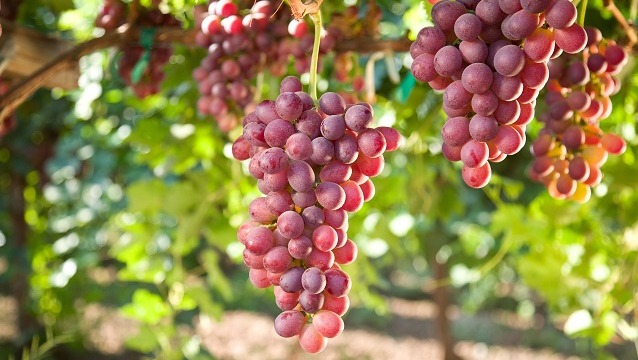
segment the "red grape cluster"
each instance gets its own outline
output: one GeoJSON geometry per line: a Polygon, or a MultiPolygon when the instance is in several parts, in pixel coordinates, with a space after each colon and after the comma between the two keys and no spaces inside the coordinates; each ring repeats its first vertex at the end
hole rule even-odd
{"type": "MultiPolygon", "coordinates": [[[[169,60],[173,50],[169,47],[153,47],[150,51],[150,57],[139,81],[133,82],[132,75],[135,67],[143,56],[145,49],[140,45],[126,45],[121,48],[122,54],[118,62],[118,72],[124,81],[133,91],[137,97],[143,98],[159,92],[161,83],[165,79],[164,68],[169,60]]],[[[126,21],[127,6],[120,0],[105,0],[96,20],[96,26],[109,30],[115,29],[126,21]]],[[[165,14],[156,8],[142,8],[136,21],[142,27],[174,27],[180,25],[179,21],[171,14],[165,14]]],[[[152,5],[156,6],[157,1],[153,1],[152,5]]]]}
{"type": "Polygon", "coordinates": [[[232,145],[233,156],[238,160],[249,160],[248,171],[257,179],[258,189],[267,196],[254,199],[249,206],[250,220],[241,225],[238,231],[238,239],[245,245],[244,262],[250,268],[249,279],[257,288],[266,288],[273,285],[278,307],[283,311],[275,320],[275,331],[282,337],[299,336],[299,343],[304,350],[311,353],[321,352],[327,344],[327,339],[340,335],[344,326],[341,316],[348,310],[351,279],[339,266],[353,262],[357,255],[357,245],[347,237],[348,213],[357,211],[374,196],[375,190],[370,178],[379,175],[384,167],[383,152],[398,149],[400,140],[399,132],[389,127],[368,128],[373,120],[372,108],[366,102],[348,106],[340,95],[329,92],[321,96],[316,109],[312,98],[304,92],[299,78],[290,76],[283,79],[277,100],[264,100],[243,119],[243,133],[232,145]]]}
{"type": "Polygon", "coordinates": [[[196,41],[199,46],[209,49],[207,55],[193,74],[194,78],[198,83],[201,96],[198,102],[198,108],[201,113],[212,115],[216,120],[223,131],[229,131],[238,124],[239,114],[244,114],[253,103],[253,92],[251,84],[257,73],[279,56],[277,52],[277,45],[287,33],[286,22],[273,20],[272,16],[282,16],[283,11],[273,15],[276,7],[271,1],[263,0],[256,2],[243,17],[240,15],[239,6],[231,0],[211,1],[207,13],[203,14],[200,30],[196,36],[196,41]]]}
{"type": "Polygon", "coordinates": [[[623,139],[615,134],[602,132],[598,123],[611,114],[612,104],[609,97],[620,90],[620,83],[613,75],[617,74],[629,59],[624,49],[613,42],[602,38],[601,32],[595,28],[587,28],[588,42],[582,56],[564,55],[549,61],[549,80],[546,97],[547,110],[538,117],[544,126],[539,135],[532,145],[532,153],[536,157],[531,170],[531,177],[547,186],[550,195],[559,199],[571,199],[578,202],[586,202],[590,197],[592,187],[600,183],[602,176],[600,168],[607,159],[608,154],[618,155],[625,151],[626,145],[623,139]]]}
{"type": "Polygon", "coordinates": [[[434,5],[431,15],[435,26],[422,28],[412,46],[410,52],[413,59],[412,72],[416,79],[428,83],[434,90],[443,91],[443,108],[448,118],[442,130],[444,156],[451,161],[463,161],[462,176],[467,185],[476,188],[485,187],[491,176],[491,168],[488,161],[500,162],[508,155],[516,154],[524,146],[526,125],[533,119],[536,97],[548,79],[547,61],[563,52],[578,53],[586,46],[587,36],[584,29],[576,23],[576,7],[568,0],[444,0],[434,5]]]}

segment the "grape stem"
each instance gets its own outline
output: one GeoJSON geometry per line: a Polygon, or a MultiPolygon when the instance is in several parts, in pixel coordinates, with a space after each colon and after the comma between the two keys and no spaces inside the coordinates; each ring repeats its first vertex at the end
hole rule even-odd
{"type": "Polygon", "coordinates": [[[312,54],[310,67],[310,71],[309,92],[311,96],[314,100],[318,100],[317,93],[317,79],[318,65],[320,45],[321,37],[322,25],[322,21],[321,12],[317,10],[317,12],[309,15],[312,20],[315,28],[313,49],[312,54]]]}
{"type": "Polygon", "coordinates": [[[580,9],[579,20],[579,24],[584,27],[585,16],[587,8],[588,2],[588,0],[582,0],[580,4],[581,8],[580,9]]]}

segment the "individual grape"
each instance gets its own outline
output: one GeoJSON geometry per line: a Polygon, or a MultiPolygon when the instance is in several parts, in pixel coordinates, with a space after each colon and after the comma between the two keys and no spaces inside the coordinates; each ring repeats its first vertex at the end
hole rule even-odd
{"type": "Polygon", "coordinates": [[[334,264],[335,259],[333,252],[329,251],[327,252],[319,250],[320,249],[313,248],[312,252],[304,259],[307,266],[313,266],[318,268],[323,271],[330,269],[334,264]]]}
{"type": "Polygon", "coordinates": [[[247,249],[244,249],[243,254],[243,260],[246,265],[250,268],[261,269],[263,269],[263,259],[264,255],[256,255],[251,252],[247,249]]]}
{"type": "Polygon", "coordinates": [[[297,92],[302,91],[302,84],[299,78],[294,76],[288,76],[281,80],[282,81],[280,85],[280,95],[281,93],[290,92],[297,92]]]}
{"type": "Polygon", "coordinates": [[[484,165],[474,168],[463,166],[462,171],[462,175],[463,179],[467,185],[473,188],[480,188],[485,186],[489,181],[491,177],[491,168],[487,161],[484,165]]]}
{"type": "Polygon", "coordinates": [[[490,116],[474,115],[469,123],[469,132],[473,139],[480,142],[486,142],[491,140],[495,137],[498,132],[498,123],[495,118],[490,116]]]}
{"type": "Polygon", "coordinates": [[[485,63],[475,63],[469,65],[463,70],[462,77],[462,85],[467,91],[473,94],[478,94],[486,92],[492,86],[492,77],[493,77],[491,69],[485,63]]]}
{"type": "Polygon", "coordinates": [[[341,209],[334,210],[324,209],[325,224],[331,226],[336,229],[341,228],[347,226],[348,220],[347,213],[345,210],[341,209]]]}
{"type": "Polygon", "coordinates": [[[536,28],[525,40],[523,47],[523,51],[528,58],[534,62],[539,63],[548,61],[554,52],[555,46],[554,36],[551,30],[543,28],[536,28]]]}
{"type": "Polygon", "coordinates": [[[531,13],[539,13],[543,12],[547,9],[551,2],[551,0],[521,0],[521,8],[531,13]]]}
{"type": "Polygon", "coordinates": [[[323,210],[320,208],[315,206],[311,206],[304,209],[301,214],[302,217],[306,226],[311,228],[315,228],[323,224],[325,220],[325,216],[323,210]]]}
{"type": "Polygon", "coordinates": [[[464,88],[462,81],[458,80],[448,86],[444,93],[443,99],[444,103],[448,105],[451,109],[461,109],[471,102],[472,94],[464,88]]]}
{"type": "Polygon", "coordinates": [[[303,327],[306,323],[307,318],[299,311],[293,310],[285,311],[278,315],[274,323],[275,330],[277,334],[285,338],[288,338],[300,334],[303,327]]]}
{"type": "Polygon", "coordinates": [[[321,126],[321,133],[323,137],[329,140],[336,140],[343,136],[345,132],[346,128],[346,124],[343,116],[339,115],[331,115],[323,119],[321,126]]]}
{"type": "Polygon", "coordinates": [[[511,40],[521,40],[531,35],[538,26],[538,15],[530,13],[524,10],[519,10],[505,18],[501,25],[501,31],[503,32],[504,36],[511,40]]]}
{"type": "Polygon", "coordinates": [[[287,139],[295,133],[295,127],[290,122],[280,119],[276,119],[268,124],[265,128],[263,134],[264,139],[267,144],[272,147],[283,147],[286,143],[287,139]]]}
{"type": "Polygon", "coordinates": [[[313,110],[305,110],[301,115],[297,121],[295,125],[297,131],[306,134],[309,138],[314,140],[316,138],[320,135],[320,127],[322,120],[321,116],[317,111],[313,110]]]}
{"type": "Polygon", "coordinates": [[[266,270],[262,269],[251,268],[249,271],[249,279],[253,285],[257,288],[267,288],[271,286],[271,284],[269,280],[268,279],[266,270]]]}
{"type": "Polygon", "coordinates": [[[377,157],[382,155],[386,151],[387,142],[383,134],[379,131],[375,129],[366,129],[361,132],[357,138],[359,148],[362,153],[369,157],[377,157]]]}
{"type": "Polygon", "coordinates": [[[334,146],[333,142],[323,137],[316,137],[312,142],[312,153],[310,159],[315,163],[319,165],[325,165],[329,163],[333,159],[334,155],[334,146]]]}
{"type": "Polygon", "coordinates": [[[498,0],[481,0],[477,5],[475,11],[476,16],[481,20],[483,24],[488,25],[492,25],[499,24],[505,19],[506,15],[499,6],[498,0]]]}
{"type": "Polygon", "coordinates": [[[325,92],[319,99],[318,104],[321,111],[327,115],[339,115],[344,113],[346,105],[345,101],[339,94],[332,92],[325,92]]]}
{"type": "Polygon", "coordinates": [[[461,53],[457,48],[453,46],[447,45],[442,48],[435,54],[434,61],[434,67],[437,73],[443,76],[451,77],[458,72],[462,70],[462,61],[463,61],[461,53]]]}
{"type": "Polygon", "coordinates": [[[327,345],[328,340],[317,331],[312,323],[310,324],[305,324],[302,329],[299,336],[299,342],[304,351],[311,353],[318,353],[324,350],[327,345]]]}
{"type": "Polygon", "coordinates": [[[277,222],[277,228],[284,237],[290,239],[298,237],[303,234],[304,226],[304,221],[301,215],[294,211],[290,210],[283,213],[278,217],[277,222]]]}
{"type": "Polygon", "coordinates": [[[278,173],[284,170],[287,166],[288,157],[285,153],[282,148],[269,148],[264,150],[259,160],[259,165],[262,171],[267,174],[273,174],[278,173]]]}
{"type": "Polygon", "coordinates": [[[590,166],[581,156],[577,156],[570,160],[568,169],[568,173],[571,178],[577,181],[582,181],[586,180],[589,176],[590,172],[590,166]]]}
{"type": "Polygon", "coordinates": [[[545,20],[549,26],[555,29],[563,29],[568,27],[574,24],[576,20],[577,16],[577,12],[576,8],[573,3],[568,0],[555,0],[547,10],[545,14],[545,20]]]}
{"type": "Polygon", "coordinates": [[[609,66],[614,67],[622,66],[627,63],[628,59],[627,51],[621,47],[617,45],[609,45],[605,50],[605,57],[609,66]]]}
{"type": "Polygon", "coordinates": [[[279,95],[275,102],[275,109],[278,115],[283,119],[291,122],[299,118],[303,111],[303,103],[299,97],[299,96],[292,92],[286,92],[279,95]]]}
{"type": "MultiPolygon", "coordinates": [[[[423,27],[417,35],[417,39],[414,43],[419,45],[423,52],[428,54],[433,55],[446,44],[446,37],[442,30],[438,27],[423,27]]],[[[412,56],[416,61],[417,56],[412,56]]]]}
{"type": "Polygon", "coordinates": [[[336,210],[342,207],[346,199],[344,190],[338,184],[331,182],[322,182],[316,187],[315,193],[317,200],[321,206],[327,209],[332,210],[336,210]]]}
{"type": "Polygon", "coordinates": [[[412,73],[417,80],[424,82],[428,82],[434,80],[438,75],[434,66],[434,56],[427,53],[423,53],[414,59],[412,63],[411,68],[412,73]]]}
{"type": "Polygon", "coordinates": [[[523,89],[523,85],[520,79],[520,77],[516,76],[510,77],[504,76],[498,73],[494,73],[492,85],[492,90],[497,97],[502,100],[507,101],[511,101],[517,99],[522,93],[523,89]]]}
{"type": "Polygon", "coordinates": [[[321,310],[328,310],[333,312],[340,316],[342,316],[346,313],[349,308],[350,304],[349,298],[348,296],[336,297],[324,292],[324,305],[321,310]]]}
{"type": "Polygon", "coordinates": [[[498,0],[499,6],[502,11],[506,14],[512,14],[522,9],[522,6],[520,0],[498,0]]]}
{"type": "Polygon", "coordinates": [[[340,184],[344,191],[346,200],[341,208],[349,212],[355,212],[361,209],[363,205],[364,199],[363,193],[360,187],[353,181],[349,180],[340,184]]]}
{"type": "Polygon", "coordinates": [[[454,29],[454,25],[457,19],[461,16],[467,12],[466,8],[459,2],[446,0],[436,3],[433,7],[431,13],[432,18],[436,26],[440,28],[444,32],[452,31],[454,29]]]}
{"type": "Polygon", "coordinates": [[[549,71],[546,65],[542,63],[538,63],[531,61],[527,61],[520,74],[521,82],[527,87],[535,89],[538,89],[544,86],[547,82],[549,78],[549,71]]]}
{"type": "Polygon", "coordinates": [[[572,91],[566,98],[567,103],[572,110],[577,111],[583,111],[587,109],[591,104],[591,99],[588,94],[582,91],[572,91]]]}
{"type": "Polygon", "coordinates": [[[263,179],[266,187],[271,191],[279,191],[285,189],[288,184],[287,171],[283,171],[275,174],[267,174],[263,175],[263,179]]]}
{"type": "Polygon", "coordinates": [[[332,161],[321,169],[319,175],[321,182],[327,182],[340,183],[349,179],[352,173],[352,169],[351,166],[338,161],[332,161]]]}
{"type": "Polygon", "coordinates": [[[281,273],[287,270],[290,266],[292,262],[292,258],[289,253],[287,248],[283,246],[277,246],[268,251],[264,257],[264,268],[268,271],[274,273],[281,273]]]}
{"type": "Polygon", "coordinates": [[[496,110],[493,115],[494,119],[500,124],[507,125],[512,124],[517,121],[521,113],[521,107],[518,101],[505,101],[499,100],[499,104],[496,110]]]}
{"type": "Polygon", "coordinates": [[[461,160],[461,153],[462,147],[460,146],[451,146],[445,143],[443,143],[442,148],[442,153],[446,159],[452,162],[462,161],[461,160]]]}
{"type": "Polygon", "coordinates": [[[313,323],[318,333],[327,338],[333,338],[341,334],[344,328],[344,324],[342,318],[337,314],[331,311],[327,310],[319,310],[313,317],[313,323]]]}
{"type": "Polygon", "coordinates": [[[340,264],[345,265],[352,263],[356,258],[358,253],[358,249],[356,245],[353,241],[348,239],[344,245],[344,246],[334,249],[333,252],[335,256],[335,262],[340,264]]]}
{"type": "Polygon", "coordinates": [[[346,296],[349,292],[351,287],[351,282],[350,278],[344,271],[337,269],[329,269],[324,272],[326,279],[326,284],[325,289],[327,293],[333,296],[338,297],[346,296]]]}
{"type": "Polygon", "coordinates": [[[324,289],[326,285],[326,277],[323,272],[319,269],[315,267],[310,267],[303,272],[302,279],[302,285],[304,290],[312,294],[317,294],[321,293],[324,289]]]}
{"type": "MultiPolygon", "coordinates": [[[[304,311],[308,313],[314,314],[321,309],[324,303],[324,294],[320,293],[315,294],[303,289],[299,297],[299,303],[304,311]]],[[[326,282],[327,287],[328,282],[326,282]]]]}
{"type": "Polygon", "coordinates": [[[303,287],[301,281],[302,275],[305,270],[301,267],[292,267],[284,272],[281,276],[279,285],[282,290],[289,293],[297,293],[303,290],[303,287]]]}
{"type": "Polygon", "coordinates": [[[336,247],[338,240],[337,234],[334,228],[328,225],[321,225],[314,230],[312,236],[312,240],[314,247],[322,251],[327,252],[332,250],[336,247]]]}
{"type": "Polygon", "coordinates": [[[512,155],[518,152],[522,148],[524,144],[523,140],[519,134],[516,130],[509,126],[500,126],[499,131],[494,141],[496,146],[498,150],[507,155],[512,155]]]}
{"type": "Polygon", "coordinates": [[[372,114],[371,110],[367,107],[362,105],[354,105],[348,109],[345,113],[345,122],[348,128],[356,132],[360,132],[364,130],[369,126],[372,121],[372,114]]]}
{"type": "Polygon", "coordinates": [[[489,90],[481,94],[473,94],[471,102],[472,110],[476,113],[483,116],[489,116],[493,114],[497,109],[499,105],[499,100],[496,96],[492,91],[489,90]]]}
{"type": "Polygon", "coordinates": [[[360,171],[365,175],[370,177],[374,177],[380,174],[383,170],[385,162],[383,156],[375,157],[377,158],[372,158],[368,157],[363,154],[359,154],[357,161],[355,162],[359,168],[360,171]]]}
{"type": "Polygon", "coordinates": [[[554,36],[557,46],[567,53],[573,54],[581,52],[585,47],[587,43],[587,35],[585,31],[581,26],[575,23],[570,26],[563,29],[554,29],[554,36]]]}
{"type": "Polygon", "coordinates": [[[603,148],[609,153],[614,155],[618,155],[624,153],[626,149],[626,144],[624,140],[619,136],[615,134],[607,133],[601,137],[600,141],[603,148]]]}
{"type": "MultiPolygon", "coordinates": [[[[462,60],[468,63],[480,63],[484,62],[488,54],[488,47],[483,40],[473,40],[469,41],[462,41],[459,45],[459,50],[462,56],[462,60]]],[[[420,59],[421,64],[418,65],[417,70],[422,72],[420,76],[424,76],[423,71],[427,71],[427,74],[432,75],[432,79],[426,81],[432,81],[436,75],[436,71],[433,67],[434,62],[434,58],[431,58],[432,65],[426,69],[423,68],[430,63],[423,63],[430,60],[428,59],[420,59]]],[[[417,77],[414,68],[415,66],[413,61],[413,65],[412,71],[414,75],[418,80],[427,82],[417,77]]]]}
{"type": "Polygon", "coordinates": [[[497,51],[494,58],[494,68],[501,75],[510,77],[519,74],[525,65],[525,55],[522,49],[515,45],[506,45],[497,51]]]}
{"type": "Polygon", "coordinates": [[[266,203],[270,211],[274,214],[278,216],[285,212],[293,209],[293,201],[291,196],[289,192],[285,191],[272,191],[267,194],[266,199],[266,203]]]}
{"type": "Polygon", "coordinates": [[[479,142],[475,140],[471,140],[462,146],[461,153],[461,160],[465,166],[472,168],[480,167],[485,164],[488,160],[488,145],[484,142],[479,142]]]}
{"type": "Polygon", "coordinates": [[[470,13],[465,13],[459,17],[455,22],[454,27],[454,31],[457,37],[458,38],[463,41],[467,41],[476,39],[480,35],[482,28],[482,23],[480,19],[475,15],[470,13]]]}
{"type": "Polygon", "coordinates": [[[304,160],[309,159],[313,152],[312,142],[306,134],[300,133],[294,133],[286,140],[285,147],[286,148],[285,152],[291,159],[296,160],[304,160]]]}
{"type": "Polygon", "coordinates": [[[315,176],[314,172],[309,164],[303,161],[293,160],[288,167],[287,178],[288,176],[288,181],[293,190],[300,192],[305,192],[309,191],[313,189],[315,180],[315,176]]]}
{"type": "Polygon", "coordinates": [[[251,218],[255,221],[262,223],[269,223],[273,221],[276,217],[269,209],[267,205],[266,200],[263,196],[252,201],[249,206],[249,211],[251,218]]]}
{"type": "Polygon", "coordinates": [[[335,159],[345,164],[351,164],[355,162],[358,157],[358,149],[359,151],[357,140],[355,137],[347,133],[346,134],[334,142],[335,154],[335,159]]]}
{"type": "Polygon", "coordinates": [[[288,250],[292,257],[296,259],[303,259],[307,257],[311,253],[313,245],[311,240],[306,236],[302,235],[302,236],[295,238],[291,239],[288,243],[288,250]]]}
{"type": "Polygon", "coordinates": [[[442,129],[441,133],[443,141],[451,146],[461,146],[471,139],[471,136],[469,132],[469,120],[465,117],[455,117],[447,120],[442,129]]]}

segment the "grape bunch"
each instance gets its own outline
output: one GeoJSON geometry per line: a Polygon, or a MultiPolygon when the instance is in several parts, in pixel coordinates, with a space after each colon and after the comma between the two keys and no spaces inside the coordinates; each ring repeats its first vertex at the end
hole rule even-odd
{"type": "Polygon", "coordinates": [[[462,161],[462,177],[466,184],[476,189],[485,186],[491,177],[490,162],[501,162],[506,156],[516,154],[524,146],[526,125],[533,119],[536,98],[548,79],[547,61],[563,53],[577,53],[583,50],[587,41],[586,31],[576,21],[576,7],[568,0],[444,0],[433,6],[431,16],[435,25],[421,29],[410,50],[413,61],[411,69],[416,80],[428,83],[434,90],[443,91],[443,109],[448,117],[442,129],[443,154],[449,161],[462,161]]]}
{"type": "MultiPolygon", "coordinates": [[[[193,75],[198,84],[201,97],[198,102],[198,110],[203,114],[212,115],[223,131],[229,131],[239,123],[239,114],[243,114],[253,106],[253,91],[251,84],[257,73],[269,65],[279,69],[273,73],[282,73],[285,69],[274,60],[278,57],[277,45],[281,39],[287,36],[287,26],[285,21],[278,21],[279,17],[286,16],[283,11],[273,14],[276,7],[271,1],[263,0],[257,2],[241,16],[239,6],[231,0],[211,1],[208,7],[208,12],[203,14],[200,29],[196,36],[196,43],[208,50],[207,55],[202,61],[199,67],[194,70],[193,75]]],[[[239,5],[253,4],[246,1],[239,5]]]]}
{"type": "Polygon", "coordinates": [[[607,159],[608,154],[617,155],[622,154],[626,148],[624,140],[616,134],[603,132],[600,128],[600,121],[611,115],[612,105],[610,97],[620,90],[620,82],[614,77],[628,61],[628,56],[624,49],[613,42],[602,38],[601,32],[595,28],[587,28],[588,41],[582,57],[564,54],[549,62],[549,81],[545,100],[548,108],[538,117],[544,126],[531,148],[535,159],[530,171],[532,179],[545,184],[551,196],[560,199],[571,199],[577,202],[585,202],[591,197],[591,187],[596,186],[602,179],[601,167],[607,159]]]}
{"type": "Polygon", "coordinates": [[[249,279],[258,288],[267,288],[273,285],[277,306],[283,311],[274,321],[275,331],[282,337],[299,336],[299,343],[304,350],[311,353],[321,352],[326,346],[328,339],[339,335],[345,326],[341,318],[349,307],[350,276],[338,266],[352,263],[357,255],[357,246],[348,236],[348,212],[355,212],[374,196],[375,188],[370,178],[379,175],[384,167],[383,152],[397,150],[401,138],[397,131],[389,127],[369,128],[373,118],[372,107],[364,103],[349,105],[338,94],[329,92],[321,95],[316,109],[311,97],[303,91],[299,78],[288,76],[281,82],[279,95],[276,100],[264,100],[243,119],[243,133],[232,145],[232,154],[238,161],[249,160],[248,167],[250,174],[257,179],[258,188],[265,196],[254,199],[249,206],[250,219],[238,228],[238,238],[245,247],[244,262],[250,268],[249,279]]]}
{"type": "MultiPolygon", "coordinates": [[[[168,62],[172,54],[172,48],[154,46],[150,51],[150,59],[138,82],[133,82],[132,75],[135,67],[143,56],[145,49],[140,45],[125,45],[121,48],[122,54],[118,61],[118,74],[133,91],[137,97],[143,98],[159,92],[161,83],[165,78],[164,67],[168,62]]],[[[126,21],[127,8],[125,4],[119,0],[105,0],[96,20],[96,26],[109,30],[115,29],[126,21]]],[[[136,21],[140,27],[177,27],[181,23],[172,15],[163,13],[156,7],[158,2],[154,0],[151,5],[155,8],[142,8],[136,21]]]]}

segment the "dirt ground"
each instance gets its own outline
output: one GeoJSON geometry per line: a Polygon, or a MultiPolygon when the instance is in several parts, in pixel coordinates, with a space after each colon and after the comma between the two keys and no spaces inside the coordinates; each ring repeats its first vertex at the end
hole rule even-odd
{"type": "MultiPolygon", "coordinates": [[[[377,331],[348,326],[342,335],[329,341],[327,349],[319,355],[309,355],[302,352],[295,338],[287,339],[280,338],[273,330],[273,318],[269,315],[244,311],[227,311],[219,323],[205,317],[199,317],[196,326],[196,335],[204,346],[217,358],[227,360],[298,360],[311,359],[334,360],[400,360],[443,359],[442,353],[435,338],[433,319],[437,309],[429,302],[392,299],[388,303],[393,316],[387,327],[377,331]]],[[[491,314],[489,319],[463,316],[458,310],[452,309],[453,323],[479,324],[476,329],[477,333],[486,330],[480,326],[486,322],[503,324],[509,330],[502,336],[497,332],[492,336],[501,337],[497,345],[488,345],[482,342],[459,341],[455,350],[466,360],[575,360],[579,357],[562,355],[548,350],[530,349],[517,345],[517,332],[523,331],[531,325],[511,314],[491,314]]],[[[82,333],[87,334],[87,346],[106,354],[118,354],[124,351],[124,339],[135,334],[137,326],[134,321],[121,317],[116,310],[93,304],[84,308],[84,319],[80,325],[82,333]]],[[[0,296],[0,340],[15,337],[15,299],[0,296]]]]}

